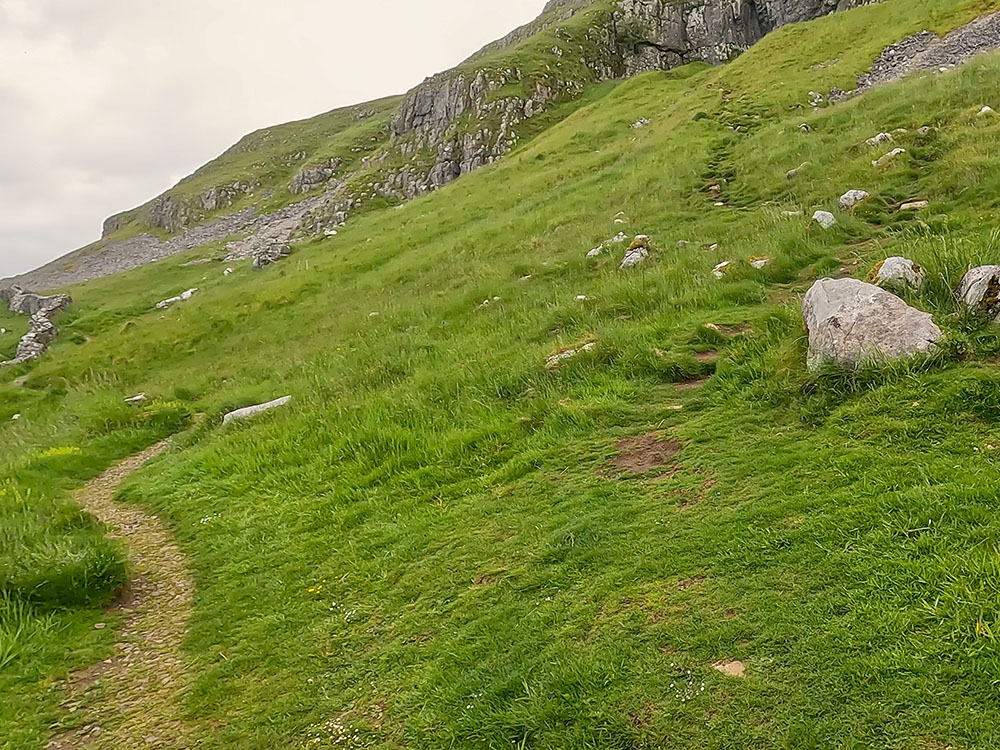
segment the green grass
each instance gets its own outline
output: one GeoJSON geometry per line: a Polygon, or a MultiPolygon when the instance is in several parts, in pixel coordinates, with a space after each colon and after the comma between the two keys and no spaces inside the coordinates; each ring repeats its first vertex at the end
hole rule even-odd
{"type": "MultiPolygon", "coordinates": [[[[42,511],[86,476],[180,425],[180,413],[201,410],[208,416],[122,493],[169,521],[192,560],[198,589],[192,633],[183,646],[196,682],[183,707],[205,748],[327,747],[414,748],[991,748],[1000,744],[1000,714],[995,699],[1000,621],[997,502],[1000,467],[1000,340],[993,329],[956,312],[949,290],[969,265],[997,261],[1000,123],[971,117],[1000,87],[1000,60],[994,55],[947,74],[922,77],[816,113],[798,110],[810,91],[846,86],[884,45],[924,27],[946,30],[988,8],[979,2],[895,0],[778,32],[729,66],[647,75],[601,91],[504,160],[406,206],[353,219],[337,237],[304,245],[280,266],[223,277],[221,265],[181,268],[186,256],[73,288],[75,307],[59,321],[65,332],[44,360],[0,375],[1,398],[23,398],[24,420],[0,426],[0,476],[18,478],[42,511]],[[910,302],[934,313],[948,340],[932,359],[844,375],[808,375],[799,301],[813,279],[840,273],[864,277],[876,262],[898,253],[924,265],[932,282],[910,302]],[[656,431],[682,445],[664,476],[620,476],[612,465],[618,439],[656,431]],[[616,256],[588,261],[586,251],[620,230],[651,235],[657,253],[640,270],[619,272],[616,256]],[[808,216],[855,186],[870,190],[874,200],[827,233],[809,225],[808,216]],[[118,421],[121,400],[141,390],[165,404],[162,430],[118,421]],[[865,138],[902,127],[906,159],[876,172],[865,138]],[[288,394],[296,401],[253,422],[221,429],[225,410],[288,394]],[[22,470],[33,457],[62,446],[84,451],[57,475],[22,470]],[[553,372],[543,367],[547,355],[591,339],[597,347],[553,372]],[[154,302],[191,286],[202,289],[192,301],[164,312],[154,302]],[[724,678],[710,665],[727,658],[746,662],[747,680],[724,678]],[[727,207],[715,208],[704,189],[722,176],[727,207]],[[901,215],[895,207],[906,198],[928,199],[928,210],[901,215]],[[735,261],[735,270],[720,282],[710,272],[721,259],[735,261]],[[791,183],[783,174],[806,159],[813,167],[791,183]],[[709,376],[703,389],[679,390],[677,381],[709,376]],[[762,272],[744,262],[763,254],[775,260],[762,272]]],[[[0,604],[0,733],[10,747],[40,747],[56,714],[49,680],[105,652],[114,633],[87,629],[102,614],[91,605],[43,609],[18,592],[0,604]]],[[[70,534],[28,515],[23,534],[70,534]]],[[[0,546],[0,571],[25,559],[0,546]]],[[[102,538],[87,528],[78,543],[99,551],[102,538]]]]}

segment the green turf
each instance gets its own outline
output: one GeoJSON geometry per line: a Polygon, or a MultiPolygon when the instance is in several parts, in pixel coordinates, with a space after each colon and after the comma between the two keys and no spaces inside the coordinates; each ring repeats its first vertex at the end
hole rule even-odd
{"type": "MultiPolygon", "coordinates": [[[[110,461],[179,428],[188,412],[208,415],[124,489],[123,497],[167,518],[191,558],[198,584],[193,629],[184,647],[195,681],[184,707],[205,748],[942,748],[992,748],[1000,744],[998,704],[1000,405],[1000,339],[992,328],[957,312],[949,291],[969,265],[999,261],[1000,120],[973,116],[1000,90],[1000,57],[989,56],[953,72],[922,76],[813,114],[807,92],[847,87],[884,45],[926,27],[946,31],[995,5],[961,0],[894,0],[778,32],[725,68],[694,66],[593,91],[581,106],[503,160],[416,202],[355,219],[336,237],[303,244],[280,266],[223,277],[221,264],[181,268],[187,256],[75,287],[60,339],[43,361],[0,373],[0,396],[18,400],[23,420],[0,426],[0,485],[22,488],[1,498],[5,515],[23,511],[22,543],[52,537],[92,552],[106,543],[88,528],[66,537],[44,508],[65,506],[67,491],[110,461]],[[898,253],[924,265],[932,282],[908,301],[935,314],[947,341],[934,358],[851,374],[807,374],[800,299],[812,281],[826,275],[866,276],[876,262],[898,253]],[[624,477],[613,465],[618,439],[654,432],[680,444],[672,463],[649,475],[624,477]],[[655,256],[639,270],[618,271],[621,249],[593,262],[586,251],[621,230],[651,235],[655,256]],[[294,404],[250,423],[221,428],[225,410],[289,394],[294,404]],[[864,139],[898,127],[905,158],[877,172],[864,139]],[[155,424],[142,426],[120,401],[141,390],[154,397],[155,424]],[[52,472],[25,473],[24,467],[56,448],[81,450],[52,472]],[[839,214],[836,198],[849,188],[865,188],[874,198],[852,216],[839,214]],[[597,347],[551,372],[543,366],[549,354],[591,340],[597,347]],[[154,303],[193,285],[201,291],[187,304],[156,312],[154,303]],[[840,225],[824,233],[807,220],[817,207],[838,212],[840,225]],[[747,664],[745,681],[720,675],[711,665],[734,658],[747,664]],[[930,200],[924,212],[898,212],[901,201],[930,200]],[[721,282],[710,271],[724,259],[735,267],[721,282]],[[705,190],[723,178],[723,208],[705,190]],[[774,258],[762,272],[745,263],[758,255],[774,258]],[[783,175],[805,160],[812,164],[796,181],[783,175]],[[702,389],[678,389],[676,383],[705,377],[702,389]]],[[[0,611],[0,735],[11,748],[42,747],[58,714],[50,680],[107,652],[115,633],[90,630],[114,577],[88,588],[91,603],[42,601],[13,584],[0,611]]],[[[55,583],[67,549],[36,573],[55,583]]],[[[0,545],[0,572],[20,561],[0,545]]]]}

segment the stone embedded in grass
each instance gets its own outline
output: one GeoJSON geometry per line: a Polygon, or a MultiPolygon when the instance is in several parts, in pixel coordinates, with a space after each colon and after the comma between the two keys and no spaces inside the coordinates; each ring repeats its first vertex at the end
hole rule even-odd
{"type": "Polygon", "coordinates": [[[881,144],[890,143],[894,141],[892,134],[885,132],[881,132],[873,137],[866,140],[866,144],[870,147],[874,147],[881,144]]]}
{"type": "Polygon", "coordinates": [[[630,127],[633,129],[639,129],[645,127],[650,124],[650,120],[647,118],[643,118],[633,123],[630,127]]]}
{"type": "Polygon", "coordinates": [[[616,244],[620,244],[626,241],[627,237],[623,231],[616,235],[616,236],[604,241],[587,253],[587,258],[592,258],[600,256],[607,250],[616,244]]]}
{"type": "Polygon", "coordinates": [[[828,211],[818,210],[813,214],[813,220],[824,230],[832,227],[838,223],[836,217],[828,211]]]}
{"type": "Polygon", "coordinates": [[[749,262],[752,267],[759,270],[765,268],[772,260],[772,258],[765,256],[751,258],[749,262]]]}
{"type": "Polygon", "coordinates": [[[919,200],[905,203],[900,206],[900,211],[919,210],[926,208],[930,203],[926,200],[919,200]]]}
{"type": "Polygon", "coordinates": [[[260,270],[277,262],[291,255],[291,249],[289,245],[282,243],[274,243],[257,253],[254,257],[252,266],[254,270],[260,270]]]}
{"type": "Polygon", "coordinates": [[[790,170],[786,173],[786,179],[791,180],[797,176],[809,166],[810,166],[810,162],[804,162],[795,168],[790,170]]]}
{"type": "Polygon", "coordinates": [[[620,265],[620,269],[628,269],[639,265],[649,258],[651,250],[651,242],[649,237],[645,235],[637,235],[627,250],[623,259],[620,265]]]}
{"type": "Polygon", "coordinates": [[[980,116],[992,115],[996,113],[990,106],[986,105],[977,113],[979,117],[980,116]]]}
{"type": "Polygon", "coordinates": [[[979,312],[994,320],[1000,317],[1000,265],[989,265],[974,268],[967,272],[960,282],[957,292],[958,299],[969,309],[979,312]]]}
{"type": "Polygon", "coordinates": [[[911,260],[900,256],[894,256],[886,259],[877,265],[873,270],[869,279],[881,286],[894,287],[908,287],[914,289],[920,289],[925,281],[925,274],[923,269],[911,260]]]}
{"type": "Polygon", "coordinates": [[[266,411],[288,404],[292,400],[292,396],[287,396],[265,403],[244,408],[233,411],[225,415],[223,419],[223,424],[229,424],[230,422],[248,419],[266,411]]]}
{"type": "Polygon", "coordinates": [[[830,363],[847,368],[855,368],[870,360],[881,358],[895,360],[931,351],[943,334],[933,321],[932,316],[909,306],[897,296],[876,286],[854,279],[823,279],[816,282],[806,295],[803,304],[803,314],[809,338],[808,366],[811,371],[830,363]]]}
{"type": "Polygon", "coordinates": [[[713,276],[717,279],[722,279],[731,267],[731,261],[723,261],[716,265],[713,270],[713,276]]]}
{"type": "Polygon", "coordinates": [[[156,304],[156,309],[166,309],[176,304],[190,300],[198,291],[197,287],[188,290],[177,296],[163,300],[156,304]]]}
{"type": "Polygon", "coordinates": [[[809,132],[811,132],[811,128],[808,124],[804,123],[803,123],[798,126],[800,131],[808,133],[809,132]]]}
{"type": "Polygon", "coordinates": [[[858,189],[852,189],[842,195],[839,202],[842,210],[847,211],[851,210],[857,205],[870,197],[870,194],[866,191],[858,189]]]}
{"type": "Polygon", "coordinates": [[[588,342],[579,348],[569,348],[552,355],[546,360],[546,368],[551,370],[559,367],[564,362],[584,352],[590,352],[596,348],[596,343],[592,342],[588,342]]]}
{"type": "Polygon", "coordinates": [[[685,240],[678,240],[675,245],[676,250],[681,250],[685,249],[689,246],[689,242],[685,240]]]}
{"type": "Polygon", "coordinates": [[[140,393],[124,400],[126,404],[134,405],[143,403],[148,400],[146,393],[140,393]]]}
{"type": "Polygon", "coordinates": [[[234,273],[234,269],[230,267],[227,267],[224,271],[224,276],[228,277],[229,276],[233,273],[234,273]]]}
{"type": "Polygon", "coordinates": [[[905,154],[907,150],[900,148],[896,148],[876,160],[872,160],[873,167],[880,168],[886,165],[892,161],[898,156],[905,154]]]}

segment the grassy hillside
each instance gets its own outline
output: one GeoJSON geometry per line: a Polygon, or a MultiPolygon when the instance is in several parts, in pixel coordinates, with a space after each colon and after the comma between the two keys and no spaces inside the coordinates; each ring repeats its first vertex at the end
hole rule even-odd
{"type": "Polygon", "coordinates": [[[227,748],[992,748],[1000,744],[997,486],[1000,479],[1000,341],[994,329],[956,313],[949,290],[969,265],[999,261],[1000,119],[974,116],[1000,89],[1000,57],[990,56],[951,72],[919,77],[813,114],[807,92],[849,87],[884,46],[925,27],[945,31],[999,6],[980,0],[890,0],[782,30],[725,68],[694,66],[593,91],[587,104],[501,162],[398,209],[369,213],[264,272],[181,266],[185,256],[73,288],[75,305],[59,322],[65,333],[43,361],[0,373],[0,521],[17,514],[16,536],[0,548],[0,747],[42,748],[53,724],[66,725],[52,680],[109,653],[115,629],[92,630],[121,575],[121,554],[79,519],[65,525],[67,490],[108,463],[206,414],[126,488],[124,497],[167,518],[192,560],[198,585],[193,628],[183,648],[195,683],[182,708],[202,748],[227,748]],[[827,275],[864,277],[878,261],[898,253],[925,266],[932,283],[909,301],[934,314],[948,341],[934,358],[850,375],[807,374],[800,299],[813,280],[827,275]],[[49,550],[39,581],[62,581],[71,560],[101,553],[107,573],[83,584],[86,601],[42,600],[15,574],[27,550],[49,550]],[[655,256],[639,270],[618,271],[622,248],[594,261],[586,251],[619,231],[652,236],[655,256]],[[865,138],[900,127],[907,154],[885,170],[873,170],[865,138]],[[294,404],[250,423],[221,428],[224,411],[289,393],[294,404]],[[874,198],[853,216],[838,212],[837,197],[849,188],[865,188],[874,198]],[[195,285],[201,291],[186,305],[155,312],[154,302],[195,285]],[[550,371],[546,357],[589,341],[596,347],[550,371]],[[817,207],[837,212],[840,224],[826,233],[807,220],[817,207]],[[712,665],[735,659],[746,664],[745,680],[722,675],[712,665]],[[141,390],[154,402],[133,412],[120,402],[141,390]],[[901,201],[929,200],[923,212],[899,212],[901,201]],[[1,412],[15,399],[23,419],[9,424],[1,412]],[[721,281],[710,272],[723,259],[735,265],[721,281]],[[724,177],[722,208],[706,189],[724,177]],[[812,164],[796,181],[784,175],[805,160],[812,164]],[[774,260],[761,271],[746,262],[762,255],[774,260]]]}

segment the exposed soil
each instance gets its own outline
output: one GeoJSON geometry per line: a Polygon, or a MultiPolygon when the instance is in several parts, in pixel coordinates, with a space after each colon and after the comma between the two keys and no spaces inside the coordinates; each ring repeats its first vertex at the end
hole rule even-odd
{"type": "Polygon", "coordinates": [[[124,617],[113,657],[72,674],[64,686],[67,696],[63,706],[77,725],[59,735],[46,746],[51,750],[158,748],[182,749],[191,747],[188,725],[181,719],[181,696],[190,679],[179,649],[187,632],[195,586],[186,560],[163,521],[141,509],[117,504],[113,496],[126,478],[167,448],[166,440],[120,463],[84,487],[76,497],[81,506],[109,527],[111,536],[127,544],[134,577],[108,615],[124,617]]]}
{"type": "Polygon", "coordinates": [[[675,387],[680,390],[689,390],[701,388],[708,382],[708,378],[703,378],[694,380],[676,383],[675,387]]]}
{"type": "Polygon", "coordinates": [[[721,673],[731,677],[742,679],[746,677],[746,667],[744,663],[738,660],[725,660],[713,664],[713,668],[721,673]]]}
{"type": "Polygon", "coordinates": [[[651,433],[646,435],[622,439],[616,445],[621,454],[614,460],[614,466],[621,472],[632,474],[643,474],[672,465],[672,460],[683,448],[683,444],[676,441],[663,438],[661,433],[651,433]]]}

